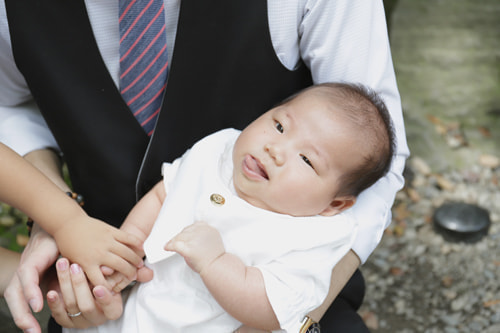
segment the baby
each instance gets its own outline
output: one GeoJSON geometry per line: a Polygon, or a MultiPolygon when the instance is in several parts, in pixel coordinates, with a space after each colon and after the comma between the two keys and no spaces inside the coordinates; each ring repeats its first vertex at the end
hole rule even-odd
{"type": "Polygon", "coordinates": [[[373,184],[388,171],[394,150],[394,136],[388,112],[378,95],[363,86],[341,83],[327,83],[310,87],[289,98],[257,119],[241,132],[233,129],[222,130],[201,140],[180,158],[163,166],[164,179],[142,198],[131,211],[122,227],[127,233],[113,228],[89,217],[74,202],[38,173],[18,170],[29,166],[22,159],[1,145],[2,167],[2,192],[0,199],[20,208],[30,215],[47,231],[54,236],[63,256],[81,264],[91,283],[99,284],[105,279],[99,269],[104,265],[117,271],[104,283],[119,291],[134,278],[134,270],[142,268],[140,243],[145,240],[146,265],[154,271],[153,281],[135,285],[128,293],[124,313],[120,319],[88,330],[102,332],[201,332],[232,332],[243,324],[253,327],[298,332],[305,315],[322,303],[328,291],[332,267],[349,251],[356,229],[353,219],[343,212],[354,204],[359,193],[373,184]],[[12,191],[16,188],[43,189],[50,202],[44,204],[39,191],[12,191]],[[30,175],[20,179],[9,174],[30,175]],[[28,193],[33,200],[25,200],[28,193]]]}
{"type": "Polygon", "coordinates": [[[392,128],[387,110],[376,94],[361,86],[339,83],[313,86],[289,98],[257,119],[241,132],[233,129],[222,130],[203,139],[172,164],[166,163],[163,168],[164,179],[140,200],[124,222],[124,226],[146,240],[144,247],[148,265],[154,272],[154,280],[133,287],[126,301],[124,313],[120,319],[91,330],[100,332],[202,332],[232,332],[243,324],[253,327],[298,332],[304,315],[321,304],[327,294],[332,269],[350,248],[356,227],[349,214],[340,214],[355,203],[357,195],[384,175],[389,168],[394,149],[392,128]]]}

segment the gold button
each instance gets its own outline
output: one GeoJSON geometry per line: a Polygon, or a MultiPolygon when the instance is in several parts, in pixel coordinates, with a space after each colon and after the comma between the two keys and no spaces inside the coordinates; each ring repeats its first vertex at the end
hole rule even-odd
{"type": "Polygon", "coordinates": [[[216,205],[223,205],[225,202],[225,200],[223,196],[219,194],[213,193],[210,197],[211,202],[216,205]]]}

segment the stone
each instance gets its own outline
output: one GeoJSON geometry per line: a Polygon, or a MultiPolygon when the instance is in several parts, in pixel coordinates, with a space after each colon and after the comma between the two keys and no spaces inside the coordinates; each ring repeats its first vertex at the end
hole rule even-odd
{"type": "Polygon", "coordinates": [[[500,158],[497,157],[493,155],[483,154],[479,157],[479,164],[485,167],[492,168],[492,169],[496,168],[500,166],[500,158]]]}
{"type": "Polygon", "coordinates": [[[450,203],[445,203],[436,209],[433,218],[434,227],[437,232],[443,236],[446,240],[456,242],[461,241],[474,243],[478,241],[486,235],[487,235],[491,222],[488,211],[487,210],[476,205],[457,202],[448,202],[450,203]]]}

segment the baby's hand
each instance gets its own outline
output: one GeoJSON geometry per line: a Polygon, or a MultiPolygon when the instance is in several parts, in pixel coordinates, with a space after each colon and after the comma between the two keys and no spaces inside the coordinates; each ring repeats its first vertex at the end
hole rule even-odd
{"type": "Polygon", "coordinates": [[[118,293],[127,287],[130,283],[134,281],[141,282],[146,282],[150,281],[153,277],[153,271],[145,266],[140,267],[137,271],[136,279],[131,280],[121,273],[117,272],[108,267],[104,266],[100,269],[106,277],[107,282],[113,292],[118,293]]]}
{"type": "Polygon", "coordinates": [[[201,273],[203,269],[212,263],[216,259],[224,254],[225,250],[222,239],[218,230],[204,222],[196,222],[185,228],[165,245],[164,249],[168,251],[173,251],[178,253],[183,256],[188,266],[196,272],[201,273]]]}
{"type": "Polygon", "coordinates": [[[119,272],[113,271],[112,275],[107,276],[106,279],[107,284],[112,291],[116,293],[120,292],[128,286],[131,282],[135,280],[136,279],[130,279],[126,277],[126,276],[119,272]]]}

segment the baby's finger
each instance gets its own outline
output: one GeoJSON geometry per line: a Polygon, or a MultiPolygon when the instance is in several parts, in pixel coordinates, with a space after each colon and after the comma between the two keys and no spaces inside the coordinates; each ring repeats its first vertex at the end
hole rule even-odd
{"type": "Polygon", "coordinates": [[[120,292],[127,287],[132,283],[132,280],[127,279],[124,275],[123,278],[123,279],[112,288],[113,292],[118,293],[120,292]]]}
{"type": "MultiPolygon", "coordinates": [[[[125,275],[128,279],[132,280],[136,279],[137,267],[131,264],[127,261],[117,255],[111,254],[104,262],[103,260],[103,265],[105,265],[125,275]]],[[[104,283],[100,283],[95,285],[103,285],[108,286],[104,283]]]]}
{"type": "Polygon", "coordinates": [[[137,281],[140,282],[148,282],[152,280],[154,274],[152,270],[149,268],[145,266],[141,268],[139,268],[137,274],[137,281]]]}
{"type": "Polygon", "coordinates": [[[143,241],[136,236],[132,234],[125,232],[121,230],[118,230],[119,234],[117,236],[117,240],[129,246],[133,247],[138,250],[142,252],[143,250],[143,241]]]}
{"type": "Polygon", "coordinates": [[[130,284],[131,280],[127,279],[126,276],[118,272],[117,272],[112,275],[108,277],[107,278],[107,282],[110,286],[112,291],[116,293],[120,292],[122,290],[130,284]]]}
{"type": "Polygon", "coordinates": [[[121,281],[124,277],[124,275],[119,272],[115,272],[111,275],[106,277],[107,285],[108,285],[112,288],[111,289],[121,281]]]}

